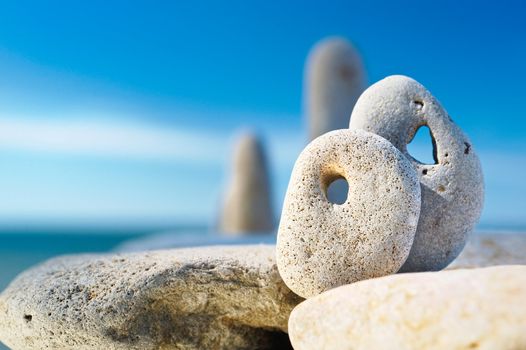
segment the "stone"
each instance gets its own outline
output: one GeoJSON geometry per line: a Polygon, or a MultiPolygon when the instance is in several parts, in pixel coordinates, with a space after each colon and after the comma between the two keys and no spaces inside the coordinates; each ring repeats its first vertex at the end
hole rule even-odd
{"type": "Polygon", "coordinates": [[[312,141],[301,153],[294,166],[285,199],[277,239],[277,263],[280,274],[290,290],[303,297],[311,297],[331,288],[369,278],[381,276],[397,272],[407,257],[414,238],[420,207],[420,188],[417,175],[408,160],[394,146],[379,136],[360,130],[343,129],[327,133],[312,141]],[[326,195],[327,187],[337,178],[347,179],[350,188],[347,200],[341,205],[329,202],[326,195]]]}
{"type": "Polygon", "coordinates": [[[419,175],[422,189],[422,201],[420,217],[414,243],[409,256],[400,272],[439,270],[445,267],[458,256],[479,219],[483,205],[484,193],[483,175],[479,159],[470,140],[454,122],[437,100],[420,84],[411,78],[403,76],[390,76],[372,85],[362,94],[353,111],[350,122],[350,129],[362,129],[380,135],[388,140],[410,160],[419,175]],[[435,164],[422,164],[408,153],[407,146],[421,126],[428,126],[432,137],[435,164]]]}
{"type": "Polygon", "coordinates": [[[360,55],[350,42],[340,37],[331,37],[318,42],[312,49],[308,56],[305,71],[304,101],[308,122],[310,140],[332,130],[347,128],[351,113],[356,102],[366,86],[366,74],[360,55]]]}
{"type": "Polygon", "coordinates": [[[324,349],[416,349],[436,350],[449,349],[526,349],[526,266],[500,266],[479,269],[400,274],[359,282],[334,289],[303,302],[294,309],[289,320],[289,336],[295,350],[324,349]]]}
{"type": "Polygon", "coordinates": [[[239,235],[266,232],[271,232],[275,227],[275,223],[272,205],[269,175],[267,162],[262,142],[256,134],[249,131],[240,134],[235,145],[230,181],[224,195],[219,222],[219,231],[232,235],[239,235]]]}
{"type": "Polygon", "coordinates": [[[476,233],[471,236],[462,252],[446,269],[470,268],[491,266],[498,265],[526,265],[526,233],[476,233]]]}
{"type": "Polygon", "coordinates": [[[290,311],[301,299],[290,291],[279,277],[274,257],[275,247],[271,245],[249,246],[223,246],[111,255],[83,255],[56,258],[23,273],[0,295],[0,340],[14,350],[51,349],[164,349],[269,349],[288,346],[287,322],[290,311]]]}

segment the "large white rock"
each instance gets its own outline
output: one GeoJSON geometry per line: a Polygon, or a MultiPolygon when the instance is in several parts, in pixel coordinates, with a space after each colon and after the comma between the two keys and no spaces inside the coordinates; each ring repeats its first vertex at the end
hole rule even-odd
{"type": "Polygon", "coordinates": [[[289,336],[295,350],[346,349],[361,350],[398,349],[409,350],[478,349],[497,350],[526,349],[526,266],[501,266],[479,269],[400,274],[364,281],[334,289],[303,302],[293,310],[289,322],[289,336]]]}
{"type": "Polygon", "coordinates": [[[259,349],[287,346],[288,340],[286,334],[289,313],[300,300],[284,284],[279,276],[274,259],[275,246],[225,246],[115,255],[87,255],[56,258],[20,275],[0,296],[0,340],[14,350],[69,349],[259,349]]]}
{"type": "Polygon", "coordinates": [[[253,132],[244,132],[238,137],[235,147],[229,182],[224,195],[219,221],[219,231],[233,235],[240,235],[253,233],[270,232],[274,229],[275,224],[272,207],[271,194],[268,165],[261,140],[253,132]]]}
{"type": "Polygon", "coordinates": [[[526,265],[526,233],[473,233],[462,252],[446,269],[468,268],[492,266],[497,265],[526,265]]]}
{"type": "Polygon", "coordinates": [[[288,287],[300,296],[311,297],[336,286],[397,272],[408,256],[414,237],[420,209],[420,187],[417,175],[408,160],[390,143],[377,135],[361,130],[342,129],[327,133],[314,140],[304,149],[295,163],[284,202],[277,240],[277,262],[280,274],[288,287]],[[344,178],[348,181],[350,189],[347,200],[341,205],[332,203],[327,197],[327,188],[336,178],[344,178]]]}
{"type": "Polygon", "coordinates": [[[306,65],[305,72],[304,102],[307,114],[310,140],[332,130],[347,128],[353,107],[366,86],[366,73],[360,56],[354,47],[346,39],[338,37],[331,37],[321,41],[314,46],[309,54],[306,65]]]}
{"type": "Polygon", "coordinates": [[[445,267],[458,256],[479,218],[482,210],[484,195],[484,186],[481,166],[471,141],[453,121],[437,100],[420,84],[411,78],[403,76],[390,76],[372,85],[362,94],[353,111],[350,122],[350,129],[363,129],[381,136],[388,140],[412,161],[414,167],[419,175],[422,189],[422,205],[417,231],[411,252],[401,271],[406,272],[416,271],[439,270],[445,267]],[[407,144],[410,143],[419,127],[428,125],[433,138],[435,164],[423,164],[413,158],[407,151],[407,144]]]}

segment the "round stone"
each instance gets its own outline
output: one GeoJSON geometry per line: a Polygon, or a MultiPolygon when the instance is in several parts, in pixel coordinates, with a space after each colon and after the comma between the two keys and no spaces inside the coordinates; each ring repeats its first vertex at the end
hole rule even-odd
{"type": "Polygon", "coordinates": [[[423,349],[430,350],[453,349],[526,349],[526,266],[498,266],[486,268],[433,272],[399,274],[368,280],[334,289],[301,303],[293,310],[289,319],[289,336],[294,349],[310,350],[325,349],[423,349]]]}
{"type": "Polygon", "coordinates": [[[422,194],[422,201],[420,217],[414,243],[409,256],[401,271],[405,272],[435,270],[443,269],[459,255],[480,216],[483,204],[484,192],[483,177],[480,163],[471,141],[454,122],[437,100],[420,84],[411,78],[403,76],[390,76],[374,84],[361,95],[353,111],[350,122],[350,129],[362,129],[384,137],[402,152],[412,163],[420,178],[422,194]],[[433,142],[434,164],[424,164],[415,159],[408,153],[407,146],[413,139],[418,129],[423,126],[428,126],[433,142]]]}
{"type": "Polygon", "coordinates": [[[381,276],[397,272],[406,259],[413,241],[420,209],[420,188],[417,176],[409,161],[391,143],[376,135],[360,130],[343,129],[327,133],[312,141],[301,153],[293,169],[283,208],[277,239],[277,263],[280,274],[289,288],[300,296],[311,297],[331,288],[365,279],[381,276]],[[348,199],[342,204],[331,203],[327,198],[327,187],[338,178],[345,178],[349,185],[348,199]]]}

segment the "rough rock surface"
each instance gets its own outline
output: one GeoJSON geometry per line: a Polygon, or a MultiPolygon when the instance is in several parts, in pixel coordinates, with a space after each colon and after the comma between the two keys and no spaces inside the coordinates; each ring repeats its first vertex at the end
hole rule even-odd
{"type": "Polygon", "coordinates": [[[526,349],[526,266],[500,266],[480,269],[400,274],[360,282],[331,290],[304,302],[294,309],[289,320],[289,336],[295,350],[324,349],[405,349],[409,350],[476,349],[499,350],[526,349]]]}
{"type": "Polygon", "coordinates": [[[310,141],[325,133],[333,130],[347,128],[349,117],[356,102],[366,86],[366,73],[360,56],[354,47],[345,39],[337,37],[332,37],[323,40],[316,44],[309,54],[305,71],[305,92],[304,101],[308,118],[309,134],[310,141]]]}
{"type": "Polygon", "coordinates": [[[287,346],[287,321],[290,311],[301,299],[290,291],[280,279],[275,263],[273,245],[198,248],[115,255],[85,255],[55,258],[20,275],[0,296],[0,340],[13,349],[27,350],[38,349],[258,349],[287,346]]]}
{"type": "Polygon", "coordinates": [[[473,233],[470,237],[463,251],[446,269],[452,269],[482,267],[498,265],[526,265],[526,233],[473,233]]]}
{"type": "Polygon", "coordinates": [[[235,146],[232,167],[230,174],[230,181],[227,187],[222,205],[218,228],[221,232],[233,235],[240,235],[253,233],[270,232],[275,228],[272,206],[270,184],[268,167],[263,146],[257,135],[251,132],[243,132],[238,138],[235,146]]]}
{"type": "Polygon", "coordinates": [[[471,142],[439,103],[422,85],[410,78],[403,76],[390,76],[369,87],[360,97],[353,111],[350,122],[350,129],[363,129],[382,136],[391,142],[411,160],[420,177],[422,192],[422,203],[419,224],[411,252],[401,271],[406,272],[416,271],[439,270],[445,267],[457,257],[478,220],[483,206],[484,189],[481,165],[471,142]],[[411,157],[407,150],[407,145],[413,138],[419,128],[427,125],[430,129],[434,145],[434,154],[435,164],[423,164],[411,157]]]}
{"type": "Polygon", "coordinates": [[[420,187],[417,175],[408,160],[391,144],[379,136],[360,130],[343,129],[326,133],[310,143],[299,156],[293,170],[284,203],[277,239],[277,262],[280,274],[287,285],[297,294],[304,297],[311,297],[331,288],[364,279],[381,276],[397,272],[407,257],[414,238],[420,207],[420,187]],[[337,178],[345,178],[349,183],[350,190],[346,202],[340,205],[332,203],[326,197],[327,186],[337,178]]]}

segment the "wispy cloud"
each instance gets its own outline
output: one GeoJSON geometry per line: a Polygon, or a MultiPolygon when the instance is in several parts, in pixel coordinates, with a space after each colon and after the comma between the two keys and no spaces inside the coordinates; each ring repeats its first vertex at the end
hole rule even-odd
{"type": "Polygon", "coordinates": [[[196,130],[184,130],[173,127],[165,128],[158,126],[145,124],[115,121],[73,120],[47,120],[12,118],[0,117],[0,147],[4,148],[36,152],[43,152],[110,157],[117,157],[164,160],[177,160],[193,162],[217,162],[223,158],[228,149],[228,141],[222,134],[196,130]]]}

